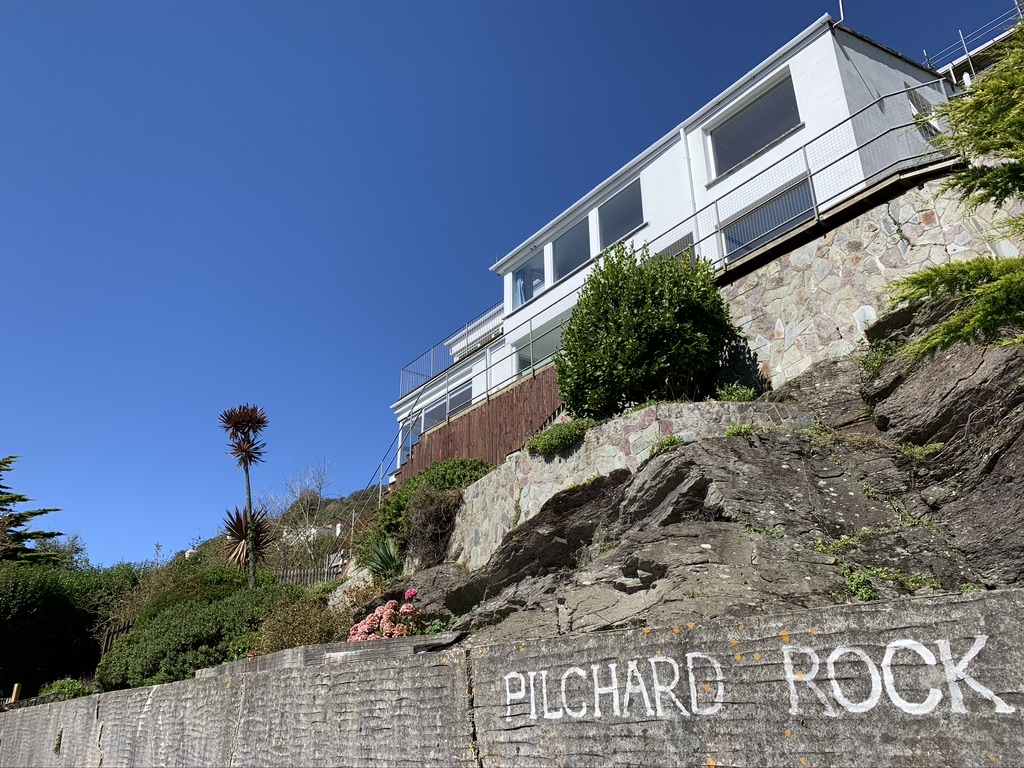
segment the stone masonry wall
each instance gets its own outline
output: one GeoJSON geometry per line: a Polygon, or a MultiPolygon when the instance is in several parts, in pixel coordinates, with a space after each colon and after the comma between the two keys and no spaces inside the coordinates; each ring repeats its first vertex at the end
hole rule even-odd
{"type": "Polygon", "coordinates": [[[137,766],[144,765],[389,766],[698,765],[703,766],[1024,765],[1024,651],[1019,643],[1019,617],[1024,609],[1024,592],[1016,590],[976,595],[901,599],[747,619],[733,618],[700,623],[682,614],[673,625],[486,645],[478,643],[410,656],[379,656],[302,668],[233,673],[31,707],[0,714],[0,766],[137,766]]]}
{"type": "Polygon", "coordinates": [[[1006,204],[1002,210],[986,205],[969,214],[953,192],[941,193],[942,180],[926,183],[831,230],[826,236],[798,248],[723,287],[723,293],[730,306],[732,317],[760,359],[763,373],[776,387],[802,373],[817,360],[840,358],[855,350],[864,339],[863,329],[871,325],[884,308],[886,289],[892,282],[927,267],[984,256],[1015,257],[1022,255],[1021,242],[998,237],[999,225],[1010,214],[1024,213],[1024,203],[1006,204]]]}
{"type": "MultiPolygon", "coordinates": [[[[1006,216],[1024,213],[1024,203],[1007,204],[1002,210],[985,205],[970,214],[954,193],[941,192],[942,180],[925,183],[838,226],[824,237],[795,249],[722,287],[734,320],[759,358],[763,375],[776,387],[804,372],[815,361],[845,357],[864,342],[864,332],[884,309],[886,288],[894,281],[927,267],[984,256],[1011,257],[1022,255],[1021,242],[995,236],[1006,216]]],[[[760,427],[800,428],[811,416],[780,411],[775,406],[744,406],[699,403],[661,407],[613,420],[589,433],[582,448],[570,455],[548,461],[519,452],[510,456],[497,470],[466,490],[448,557],[474,570],[483,566],[513,526],[534,516],[551,496],[568,487],[624,467],[635,472],[655,441],[670,434],[689,440],[722,435],[728,425],[746,420],[760,427]]]]}
{"type": "Polygon", "coordinates": [[[485,565],[505,536],[514,526],[535,516],[546,501],[559,491],[624,468],[634,473],[650,455],[651,449],[658,441],[672,435],[688,443],[706,437],[720,437],[732,425],[752,425],[760,429],[799,429],[811,426],[813,417],[788,405],[769,403],[694,402],[656,405],[609,420],[588,431],[581,446],[570,453],[548,459],[521,451],[513,454],[493,472],[467,488],[457,517],[448,558],[475,570],[485,565]]]}

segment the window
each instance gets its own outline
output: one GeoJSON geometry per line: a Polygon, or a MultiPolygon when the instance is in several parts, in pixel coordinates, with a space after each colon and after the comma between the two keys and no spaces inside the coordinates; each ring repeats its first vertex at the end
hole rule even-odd
{"type": "Polygon", "coordinates": [[[448,414],[449,418],[455,415],[470,406],[472,402],[472,383],[470,382],[455,390],[450,393],[449,398],[448,414]]]}
{"type": "Polygon", "coordinates": [[[530,373],[534,368],[545,365],[550,361],[561,346],[563,324],[568,320],[567,316],[553,319],[533,330],[530,338],[524,340],[516,349],[518,372],[522,374],[530,373]]]}
{"type": "Polygon", "coordinates": [[[589,231],[589,220],[584,218],[553,242],[554,256],[554,281],[561,279],[591,259],[589,231]]]}
{"type": "Polygon", "coordinates": [[[674,258],[676,259],[690,261],[694,258],[694,240],[692,232],[685,235],[667,246],[656,254],[660,257],[674,258]]]}
{"type": "Polygon", "coordinates": [[[935,107],[917,90],[904,80],[911,115],[919,132],[926,142],[930,142],[942,133],[941,128],[937,122],[929,117],[935,107]]]}
{"type": "Polygon", "coordinates": [[[405,422],[401,427],[402,444],[399,464],[404,464],[407,460],[413,449],[418,443],[422,434],[443,423],[450,418],[469,407],[472,403],[472,382],[468,382],[453,390],[444,398],[424,410],[417,413],[405,422]]]}
{"type": "Polygon", "coordinates": [[[813,192],[809,179],[802,178],[759,204],[748,212],[722,227],[727,259],[732,261],[750,253],[797,225],[813,218],[814,212],[813,192]]]}
{"type": "Polygon", "coordinates": [[[423,426],[422,431],[426,432],[438,425],[444,422],[447,418],[447,404],[446,399],[425,410],[423,416],[423,426]]]}
{"type": "Polygon", "coordinates": [[[746,160],[800,124],[800,119],[791,78],[787,76],[753,102],[710,131],[710,137],[713,150],[716,175],[722,175],[746,160]]]}
{"type": "Polygon", "coordinates": [[[624,237],[642,225],[644,221],[640,185],[641,180],[637,179],[615,196],[599,207],[599,215],[601,246],[602,250],[608,249],[624,237]]]}
{"type": "Polygon", "coordinates": [[[544,253],[543,247],[522,267],[514,273],[513,282],[513,308],[517,308],[529,301],[536,295],[543,291],[545,286],[544,253]]]}

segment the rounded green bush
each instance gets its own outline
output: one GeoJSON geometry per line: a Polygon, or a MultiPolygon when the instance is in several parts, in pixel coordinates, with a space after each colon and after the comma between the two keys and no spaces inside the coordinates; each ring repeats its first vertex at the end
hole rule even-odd
{"type": "Polygon", "coordinates": [[[558,387],[566,406],[573,415],[601,419],[617,414],[630,405],[654,399],[674,400],[693,399],[712,393],[724,353],[737,334],[730,321],[729,310],[715,282],[714,267],[699,258],[695,263],[659,256],[651,257],[646,248],[640,253],[619,244],[600,258],[584,285],[562,337],[562,349],[556,356],[558,387]]]}

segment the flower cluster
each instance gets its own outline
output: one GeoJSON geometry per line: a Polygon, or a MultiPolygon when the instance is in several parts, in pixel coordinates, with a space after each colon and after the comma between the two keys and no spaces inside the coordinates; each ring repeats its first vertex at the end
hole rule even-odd
{"type": "Polygon", "coordinates": [[[364,619],[352,627],[348,642],[356,642],[404,637],[423,633],[424,624],[421,613],[413,602],[418,595],[418,591],[410,588],[405,594],[405,602],[399,606],[399,601],[391,600],[377,608],[364,619]]]}

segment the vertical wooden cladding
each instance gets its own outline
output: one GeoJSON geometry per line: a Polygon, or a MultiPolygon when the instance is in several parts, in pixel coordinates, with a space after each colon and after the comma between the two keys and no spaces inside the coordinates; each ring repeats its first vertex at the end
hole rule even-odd
{"type": "Polygon", "coordinates": [[[408,461],[402,468],[396,483],[415,476],[436,463],[455,458],[477,458],[496,465],[504,461],[508,454],[521,449],[528,439],[541,429],[562,405],[562,400],[558,392],[554,364],[549,366],[421,436],[408,461]]]}

